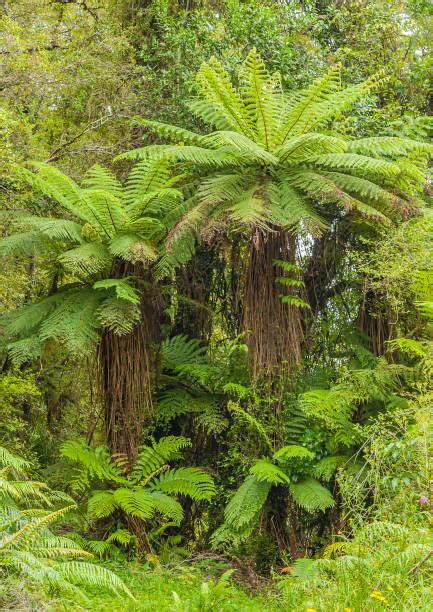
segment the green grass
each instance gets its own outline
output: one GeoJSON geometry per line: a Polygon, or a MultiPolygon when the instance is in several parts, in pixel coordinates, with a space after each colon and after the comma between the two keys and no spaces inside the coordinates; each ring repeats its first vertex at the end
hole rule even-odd
{"type": "MultiPolygon", "coordinates": [[[[260,611],[279,612],[288,609],[278,598],[276,593],[266,589],[263,594],[255,594],[244,589],[233,580],[225,584],[218,581],[223,568],[213,565],[194,565],[185,563],[173,569],[159,567],[151,569],[132,563],[127,565],[110,563],[108,567],[116,572],[124,581],[135,596],[136,601],[115,597],[111,594],[94,591],[89,597],[89,609],[93,611],[105,611],[134,612],[138,611],[179,612],[205,612],[212,610],[224,612],[235,611],[239,612],[260,611]]],[[[75,610],[84,608],[68,601],[63,600],[55,603],[51,609],[62,610],[75,610]]]]}

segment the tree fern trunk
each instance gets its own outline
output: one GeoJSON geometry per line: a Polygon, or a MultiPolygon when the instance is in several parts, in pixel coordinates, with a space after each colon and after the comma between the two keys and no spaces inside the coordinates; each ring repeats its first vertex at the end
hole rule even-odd
{"type": "Polygon", "coordinates": [[[282,371],[283,366],[290,368],[301,360],[301,347],[303,339],[303,333],[299,308],[282,302],[281,296],[293,294],[293,287],[278,283],[277,276],[284,276],[276,267],[274,261],[279,259],[295,264],[296,246],[294,235],[281,231],[263,231],[257,228],[250,239],[248,264],[246,276],[244,309],[243,314],[243,329],[248,335],[249,359],[252,378],[256,380],[282,371]]]}
{"type": "MultiPolygon", "coordinates": [[[[130,466],[134,462],[144,425],[150,420],[152,413],[152,382],[156,366],[157,347],[159,339],[159,308],[157,295],[150,289],[146,288],[141,298],[141,320],[129,334],[119,336],[110,331],[103,331],[98,352],[99,374],[99,385],[104,414],[104,425],[106,441],[112,454],[125,454],[130,466]]],[[[137,270],[126,264],[116,271],[118,277],[131,276],[137,270]]]]}
{"type": "MultiPolygon", "coordinates": [[[[395,337],[395,327],[390,320],[390,316],[383,304],[383,300],[371,289],[365,289],[360,306],[356,323],[359,329],[369,338],[370,349],[375,356],[383,356],[387,351],[387,341],[395,337]]],[[[389,358],[393,358],[389,352],[389,358]]]]}

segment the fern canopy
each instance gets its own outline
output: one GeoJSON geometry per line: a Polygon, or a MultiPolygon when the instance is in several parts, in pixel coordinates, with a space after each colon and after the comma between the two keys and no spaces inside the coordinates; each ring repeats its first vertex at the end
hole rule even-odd
{"type": "Polygon", "coordinates": [[[425,161],[433,149],[430,145],[405,138],[379,137],[354,140],[330,132],[333,122],[339,119],[359,101],[379,89],[384,79],[380,73],[358,84],[342,88],[340,66],[335,66],[304,90],[286,94],[277,75],[270,74],[256,50],[252,48],[238,74],[239,87],[233,85],[227,72],[214,57],[203,64],[197,74],[198,98],[190,104],[191,111],[214,131],[201,135],[157,121],[136,120],[162,138],[170,140],[173,144],[151,145],[122,154],[119,159],[143,160],[144,164],[160,163],[164,160],[175,162],[188,174],[195,174],[197,178],[194,196],[181,221],[172,224],[170,243],[174,259],[180,262],[199,236],[202,226],[216,224],[224,217],[237,229],[275,226],[295,232],[320,233],[327,224],[318,212],[322,203],[336,203],[346,215],[371,218],[381,222],[402,217],[410,207],[416,207],[425,177],[425,161]],[[420,166],[408,161],[406,157],[414,152],[424,160],[420,166]]]}
{"type": "Polygon", "coordinates": [[[148,269],[158,257],[158,243],[168,230],[161,221],[162,211],[168,216],[182,194],[172,186],[176,179],[171,176],[166,162],[139,163],[131,172],[123,186],[107,168],[97,165],[88,170],[80,186],[50,164],[34,163],[36,173],[20,167],[18,172],[33,188],[55,202],[57,217],[17,216],[17,232],[0,240],[0,254],[7,258],[15,255],[40,257],[52,272],[52,294],[9,313],[2,318],[2,324],[10,341],[9,350],[12,359],[18,364],[41,355],[46,342],[53,340],[63,344],[72,354],[87,354],[93,350],[102,328],[119,335],[128,334],[139,321],[141,292],[134,277],[126,277],[121,271],[128,263],[130,269],[148,269]]]}

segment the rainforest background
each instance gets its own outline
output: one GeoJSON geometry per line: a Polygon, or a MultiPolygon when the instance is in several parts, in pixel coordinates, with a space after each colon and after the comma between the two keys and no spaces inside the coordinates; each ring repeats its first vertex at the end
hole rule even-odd
{"type": "Polygon", "coordinates": [[[432,5],[429,1],[349,0],[342,2],[143,0],[15,0],[1,3],[0,212],[0,602],[3,609],[200,610],[432,610],[433,418],[432,414],[433,224],[428,158],[431,154],[432,5]]]}

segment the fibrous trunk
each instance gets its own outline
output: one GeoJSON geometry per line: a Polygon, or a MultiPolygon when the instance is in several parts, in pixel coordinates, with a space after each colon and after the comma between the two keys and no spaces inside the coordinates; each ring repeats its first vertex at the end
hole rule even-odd
{"type": "Polygon", "coordinates": [[[104,416],[104,425],[106,440],[111,453],[126,455],[130,467],[134,462],[144,425],[149,422],[152,412],[152,382],[156,364],[157,346],[159,338],[159,311],[157,294],[150,288],[144,291],[141,300],[141,319],[130,333],[123,335],[118,335],[108,330],[103,332],[98,351],[99,377],[99,386],[104,416]]]}
{"type": "Polygon", "coordinates": [[[291,272],[285,272],[275,264],[275,260],[282,260],[295,265],[296,247],[295,237],[285,231],[263,231],[257,228],[250,239],[248,265],[246,277],[243,317],[243,329],[247,334],[251,376],[256,380],[264,375],[281,372],[283,367],[289,369],[301,360],[301,350],[303,335],[299,307],[284,302],[281,297],[295,294],[297,288],[277,281],[278,277],[291,276],[291,272]]]}
{"type": "Polygon", "coordinates": [[[390,321],[390,317],[379,295],[372,289],[365,289],[363,299],[359,309],[357,320],[357,325],[362,332],[366,335],[369,341],[371,351],[376,356],[383,356],[387,351],[387,341],[395,337],[395,328],[390,321]]]}

